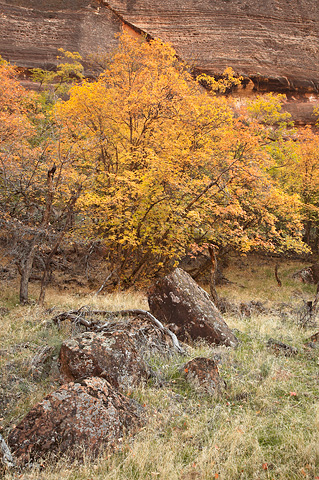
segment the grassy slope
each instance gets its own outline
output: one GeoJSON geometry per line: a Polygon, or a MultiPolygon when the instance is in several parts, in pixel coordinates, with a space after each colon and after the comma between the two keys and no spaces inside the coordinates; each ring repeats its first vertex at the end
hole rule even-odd
{"type": "MultiPolygon", "coordinates": [[[[228,324],[239,331],[240,345],[236,350],[214,349],[204,344],[188,348],[189,357],[212,356],[218,351],[221,357],[220,372],[229,387],[221,398],[202,396],[186,385],[179,371],[185,360],[176,356],[167,361],[155,357],[152,362],[160,371],[166,382],[165,387],[159,388],[151,384],[143,386],[131,394],[146,407],[150,423],[133,439],[127,438],[116,453],[110,456],[106,453],[92,463],[88,459],[81,465],[70,465],[65,458],[56,465],[47,464],[42,472],[34,469],[21,475],[6,475],[6,480],[16,478],[35,480],[46,479],[84,480],[95,479],[126,480],[145,479],[181,480],[199,479],[208,480],[218,478],[224,480],[273,479],[277,480],[314,479],[319,475],[319,349],[306,349],[303,344],[310,334],[319,329],[300,329],[296,323],[296,316],[290,312],[282,315],[273,307],[275,303],[283,302],[296,305],[304,300],[313,298],[315,288],[296,283],[291,278],[291,273],[300,267],[294,263],[282,265],[280,272],[284,286],[279,290],[273,277],[273,266],[266,262],[238,266],[225,274],[229,279],[247,288],[242,288],[235,284],[220,288],[219,293],[232,301],[263,300],[269,308],[268,312],[247,318],[237,314],[224,315],[228,324]],[[295,357],[276,356],[265,344],[270,336],[297,347],[300,353],[295,357]]],[[[41,345],[51,344],[57,353],[62,340],[72,333],[69,325],[65,324],[60,331],[44,322],[52,315],[37,307],[18,307],[11,291],[2,289],[3,302],[11,311],[1,319],[2,329],[0,341],[1,357],[0,412],[2,431],[4,437],[14,423],[18,422],[34,403],[57,387],[58,372],[54,367],[48,376],[36,382],[30,375],[30,362],[41,345]]],[[[61,295],[51,291],[48,297],[48,306],[56,305],[62,310],[86,304],[113,309],[133,307],[146,308],[146,300],[142,294],[117,294],[96,298],[61,295]]]]}

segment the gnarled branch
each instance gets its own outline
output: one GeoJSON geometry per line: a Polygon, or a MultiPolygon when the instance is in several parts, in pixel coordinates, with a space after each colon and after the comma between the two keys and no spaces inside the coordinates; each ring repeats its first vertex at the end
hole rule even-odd
{"type": "Polygon", "coordinates": [[[145,317],[166,334],[170,336],[172,340],[174,348],[181,354],[185,353],[184,349],[180,345],[178,340],[175,334],[161,323],[161,322],[148,311],[137,309],[132,309],[116,311],[91,310],[86,306],[82,306],[80,309],[62,313],[53,317],[52,321],[57,324],[60,324],[60,322],[68,319],[75,323],[80,324],[93,331],[100,332],[109,324],[100,325],[93,319],[91,320],[84,317],[98,316],[112,317],[132,315],[143,316],[145,317]]]}

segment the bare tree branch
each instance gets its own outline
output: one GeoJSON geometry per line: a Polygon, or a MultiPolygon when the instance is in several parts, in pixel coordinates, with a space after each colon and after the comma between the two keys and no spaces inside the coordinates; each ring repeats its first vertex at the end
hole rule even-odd
{"type": "Polygon", "coordinates": [[[180,345],[178,340],[175,334],[161,323],[161,322],[148,311],[137,309],[132,309],[116,311],[91,310],[86,306],[82,306],[79,310],[64,312],[52,318],[53,322],[59,325],[61,321],[70,320],[75,323],[80,324],[93,331],[99,332],[106,328],[108,324],[100,325],[94,320],[85,319],[86,316],[103,316],[112,317],[132,315],[143,316],[150,320],[153,324],[166,334],[170,336],[172,340],[174,348],[181,354],[185,354],[184,349],[180,345]]]}

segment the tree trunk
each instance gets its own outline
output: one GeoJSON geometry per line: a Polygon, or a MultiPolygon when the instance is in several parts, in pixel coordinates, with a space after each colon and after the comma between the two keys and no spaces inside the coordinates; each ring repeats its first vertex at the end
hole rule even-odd
{"type": "MultiPolygon", "coordinates": [[[[22,260],[20,268],[21,279],[20,280],[20,304],[28,304],[28,286],[30,277],[32,272],[32,268],[36,250],[36,245],[39,238],[39,234],[35,234],[31,242],[30,247],[28,252],[22,260]]],[[[56,167],[55,163],[52,168],[48,171],[47,176],[47,193],[46,206],[42,220],[41,225],[42,228],[45,228],[48,224],[51,211],[54,193],[53,183],[53,179],[56,167]]]]}
{"type": "Polygon", "coordinates": [[[81,187],[78,187],[77,191],[73,194],[69,202],[67,215],[64,227],[60,234],[57,238],[55,243],[52,248],[45,262],[45,266],[41,283],[41,289],[38,304],[43,305],[45,297],[46,288],[48,284],[49,280],[50,272],[50,267],[53,256],[55,255],[60,245],[71,222],[74,207],[79,196],[81,191],[81,187]]]}
{"type": "Polygon", "coordinates": [[[24,305],[28,303],[29,299],[28,298],[28,286],[30,277],[32,272],[32,268],[36,250],[37,236],[35,236],[32,241],[28,252],[23,259],[19,270],[21,275],[20,284],[20,304],[24,305]]]}
{"type": "Polygon", "coordinates": [[[279,267],[277,263],[275,266],[275,276],[278,286],[278,287],[282,287],[282,283],[279,277],[278,273],[278,269],[279,267]]]}
{"type": "Polygon", "coordinates": [[[215,284],[216,284],[216,280],[217,262],[216,254],[214,245],[210,244],[208,248],[211,260],[211,264],[210,285],[210,294],[215,305],[218,307],[219,300],[218,297],[215,284]]]}

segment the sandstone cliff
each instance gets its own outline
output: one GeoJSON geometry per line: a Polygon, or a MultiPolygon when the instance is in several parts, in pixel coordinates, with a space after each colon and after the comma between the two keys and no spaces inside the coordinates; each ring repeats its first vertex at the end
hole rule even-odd
{"type": "MultiPolygon", "coordinates": [[[[247,77],[245,94],[251,91],[279,91],[288,94],[292,101],[298,100],[298,113],[302,123],[308,120],[319,89],[319,3],[312,0],[224,0],[124,0],[4,0],[0,0],[0,54],[12,62],[24,67],[45,66],[54,64],[58,47],[83,53],[112,50],[116,42],[114,36],[126,24],[136,30],[172,43],[180,56],[198,70],[216,74],[223,71],[226,66],[231,66],[238,73],[247,77]]],[[[296,106],[288,107],[296,112],[296,106]]]]}
{"type": "Polygon", "coordinates": [[[49,68],[56,63],[57,49],[62,48],[69,51],[78,51],[85,55],[99,51],[104,52],[113,49],[116,44],[115,34],[121,31],[122,21],[109,8],[100,5],[98,1],[79,0],[0,0],[0,53],[5,59],[22,67],[30,68],[39,67],[49,68]]]}

